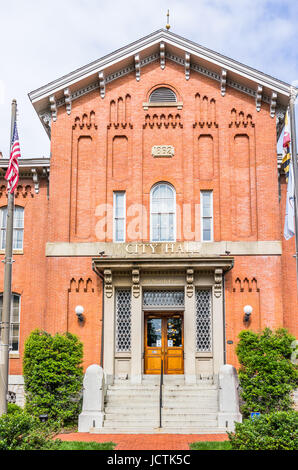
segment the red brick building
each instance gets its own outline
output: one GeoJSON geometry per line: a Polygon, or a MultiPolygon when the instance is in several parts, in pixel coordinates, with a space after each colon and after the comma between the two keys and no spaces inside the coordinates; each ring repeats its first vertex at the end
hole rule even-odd
{"type": "MultiPolygon", "coordinates": [[[[294,238],[286,242],[283,237],[286,184],[278,165],[277,141],[283,129],[285,113],[292,89],[289,85],[165,30],[160,30],[30,93],[29,97],[51,141],[51,158],[20,160],[21,177],[15,197],[16,213],[13,276],[14,309],[10,361],[10,388],[13,392],[22,382],[22,356],[25,340],[33,329],[40,328],[52,333],[69,331],[78,335],[84,343],[84,366],[102,364],[110,384],[117,376],[139,384],[145,374],[159,374],[162,360],[165,374],[183,374],[187,383],[194,383],[197,377],[215,375],[223,363],[237,365],[235,350],[238,333],[245,328],[259,331],[267,326],[274,329],[283,326],[297,336],[297,298],[294,238]],[[244,308],[249,304],[253,309],[248,321],[244,321],[244,308]],[[75,313],[76,306],[83,306],[82,317],[75,313]]],[[[0,201],[1,221],[1,260],[4,256],[6,186],[3,177],[8,161],[2,160],[0,201]]],[[[3,287],[3,267],[0,272],[0,282],[3,287]]]]}

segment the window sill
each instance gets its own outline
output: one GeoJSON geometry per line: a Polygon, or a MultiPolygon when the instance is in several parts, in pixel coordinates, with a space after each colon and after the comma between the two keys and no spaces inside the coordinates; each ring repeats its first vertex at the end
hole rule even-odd
{"type": "MultiPolygon", "coordinates": [[[[13,255],[23,255],[24,253],[24,251],[22,250],[13,250],[13,255]]],[[[3,254],[5,254],[5,250],[1,249],[0,251],[0,255],[3,254]]]]}
{"type": "Polygon", "coordinates": [[[148,110],[150,107],[154,108],[161,107],[163,108],[168,107],[175,107],[179,110],[181,110],[183,107],[183,102],[154,102],[152,103],[148,102],[144,102],[143,104],[143,108],[144,110],[148,110]]]}
{"type": "Polygon", "coordinates": [[[10,352],[9,354],[9,358],[12,359],[18,359],[20,358],[20,354],[16,352],[10,352]]]}

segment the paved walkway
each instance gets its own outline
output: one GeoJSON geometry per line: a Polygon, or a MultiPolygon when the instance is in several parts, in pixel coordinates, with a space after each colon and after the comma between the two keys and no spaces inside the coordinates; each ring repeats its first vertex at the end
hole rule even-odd
{"type": "Polygon", "coordinates": [[[196,441],[223,441],[228,440],[227,434],[201,434],[197,435],[193,434],[126,434],[100,434],[78,433],[71,433],[69,434],[61,434],[56,437],[64,441],[83,441],[106,442],[113,442],[117,444],[114,450],[189,450],[189,444],[196,441]]]}

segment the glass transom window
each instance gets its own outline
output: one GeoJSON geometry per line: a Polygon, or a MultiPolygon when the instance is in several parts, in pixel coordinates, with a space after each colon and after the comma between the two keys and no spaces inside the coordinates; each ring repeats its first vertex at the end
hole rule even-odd
{"type": "Polygon", "coordinates": [[[170,184],[164,183],[156,184],[151,191],[151,241],[164,242],[171,241],[175,241],[176,233],[175,235],[176,203],[176,197],[174,188],[170,184]]]}
{"type": "Polygon", "coordinates": [[[165,307],[184,307],[184,290],[144,290],[143,295],[143,306],[153,308],[151,307],[156,307],[160,308],[165,307]]]}

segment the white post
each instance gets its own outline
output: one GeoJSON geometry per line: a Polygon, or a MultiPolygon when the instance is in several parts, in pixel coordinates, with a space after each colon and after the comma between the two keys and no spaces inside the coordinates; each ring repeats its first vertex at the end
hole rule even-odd
{"type": "Polygon", "coordinates": [[[83,402],[82,413],[79,415],[78,432],[90,432],[90,429],[95,428],[102,428],[104,420],[104,370],[98,365],[95,364],[88,367],[85,374],[83,384],[84,389],[83,392],[83,402]]]}

